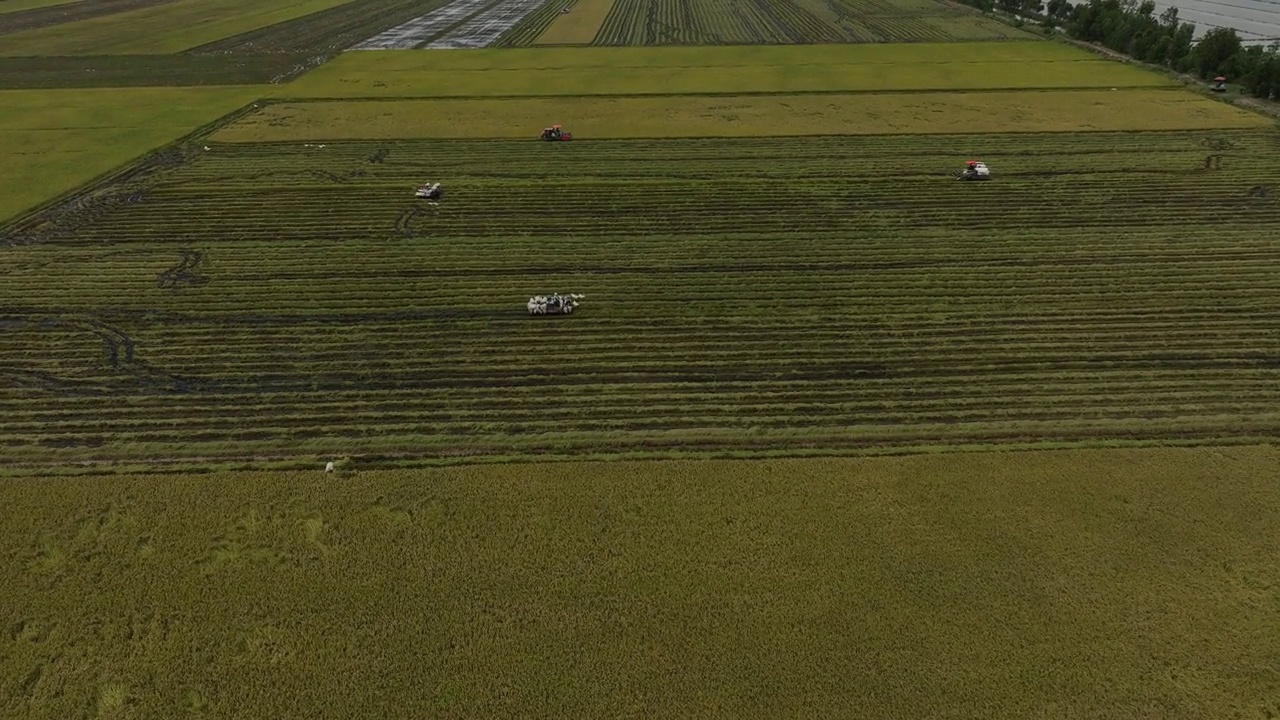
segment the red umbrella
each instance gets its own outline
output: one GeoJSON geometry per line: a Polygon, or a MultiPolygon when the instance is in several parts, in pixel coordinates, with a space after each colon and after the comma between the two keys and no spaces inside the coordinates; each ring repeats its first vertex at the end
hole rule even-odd
{"type": "Polygon", "coordinates": [[[1216,83],[1217,82],[1224,82],[1228,79],[1223,76],[1219,76],[1214,79],[1216,83]]]}

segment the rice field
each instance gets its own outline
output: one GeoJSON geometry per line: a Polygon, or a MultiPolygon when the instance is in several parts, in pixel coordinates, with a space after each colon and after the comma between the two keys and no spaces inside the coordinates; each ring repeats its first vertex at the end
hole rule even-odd
{"type": "MultiPolygon", "coordinates": [[[[766,46],[821,43],[954,42],[1035,40],[1034,35],[983,17],[968,8],[927,0],[844,0],[823,4],[812,0],[726,5],[719,0],[685,0],[678,5],[648,0],[585,2],[570,8],[568,0],[274,0],[246,5],[243,0],[102,0],[66,2],[43,0],[3,0],[0,4],[0,88],[54,88],[285,82],[349,49],[513,47],[540,43],[551,25],[574,26],[570,39],[575,45],[766,46]]],[[[559,29],[545,37],[554,42],[559,29]]]]}
{"type": "MultiPolygon", "coordinates": [[[[595,35],[588,40],[584,35],[573,39],[599,46],[709,46],[838,43],[918,43],[1025,40],[1035,37],[1031,33],[983,16],[966,6],[933,0],[756,0],[741,3],[730,0],[614,0],[595,35]]],[[[569,22],[575,11],[565,0],[553,0],[541,11],[533,14],[502,37],[497,44],[503,46],[538,44],[546,31],[557,23],[569,22]],[[561,8],[570,8],[569,16],[561,15],[561,8]]]]}
{"type": "Polygon", "coordinates": [[[1280,157],[1272,131],[584,141],[564,144],[498,140],[210,144],[10,230],[2,354],[7,389],[0,399],[0,429],[10,467],[34,469],[74,461],[176,464],[360,455],[392,461],[445,462],[581,456],[636,457],[884,452],[951,446],[1270,441],[1280,434],[1276,248],[1268,231],[1280,218],[1272,171],[1280,157]],[[586,306],[571,318],[530,318],[523,307],[529,295],[554,291],[586,293],[586,306]],[[999,182],[955,183],[956,147],[990,162],[999,182]],[[449,196],[437,207],[412,198],[416,183],[446,178],[449,196]]]}
{"type": "Polygon", "coordinates": [[[549,25],[534,41],[533,45],[588,45],[596,37],[614,5],[615,0],[575,0],[565,7],[566,12],[549,25]]]}
{"type": "Polygon", "coordinates": [[[78,0],[0,0],[0,14],[9,13],[66,4],[78,0]]]}
{"type": "Polygon", "coordinates": [[[1266,717],[1279,711],[1280,683],[1275,673],[1280,504],[1275,448],[1074,451],[795,461],[540,464],[389,472],[219,473],[0,482],[0,693],[0,716],[31,718],[102,716],[523,718],[1038,717],[1131,718],[1135,707],[1163,717],[1266,717]]]}
{"type": "Polygon", "coordinates": [[[255,0],[252,4],[241,0],[172,0],[102,16],[7,34],[0,34],[0,56],[61,56],[123,54],[172,54],[249,30],[289,20],[341,4],[344,0],[255,0]]]}
{"type": "Polygon", "coordinates": [[[262,90],[257,87],[206,87],[202,88],[132,88],[126,92],[104,89],[0,91],[0,135],[6,140],[0,150],[0,184],[5,188],[0,197],[0,226],[20,214],[78,188],[129,163],[149,151],[179,139],[205,123],[210,123],[252,101],[262,90]]]}
{"type": "Polygon", "coordinates": [[[1274,122],[1178,88],[1176,80],[1096,57],[953,3],[930,0],[143,0],[0,0],[0,89],[0,147],[0,558],[0,717],[721,717],[964,718],[1279,717],[1276,441],[1280,438],[1280,144],[1274,122]],[[571,317],[530,317],[527,298],[554,291],[586,294],[571,317]],[[952,175],[971,156],[991,165],[992,183],[957,183],[952,175]],[[447,191],[439,204],[413,198],[415,187],[438,180],[447,191]],[[569,144],[534,139],[551,122],[575,133],[569,144]]]}
{"type": "Polygon", "coordinates": [[[560,123],[581,139],[843,136],[850,137],[890,134],[1034,133],[1269,128],[1274,121],[1189,93],[1163,90],[1132,90],[1124,92],[1095,91],[851,94],[798,94],[755,96],[675,96],[332,101],[281,102],[265,105],[214,132],[212,140],[231,143],[426,138],[535,138],[547,124],[560,123]]]}
{"type": "Polygon", "coordinates": [[[425,52],[349,52],[273,92],[273,98],[344,99],[390,98],[645,95],[828,92],[954,92],[992,90],[1181,88],[1176,81],[1152,72],[1113,62],[1071,46],[1042,42],[967,45],[963,58],[955,58],[954,44],[779,46],[766,47],[576,48],[493,49],[455,53],[425,52]]]}

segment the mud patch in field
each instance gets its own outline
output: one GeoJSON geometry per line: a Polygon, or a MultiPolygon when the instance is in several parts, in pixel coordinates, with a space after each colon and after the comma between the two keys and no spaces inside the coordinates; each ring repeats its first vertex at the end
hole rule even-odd
{"type": "Polygon", "coordinates": [[[545,0],[456,0],[433,11],[373,36],[351,47],[350,50],[377,50],[423,48],[430,49],[448,49],[488,47],[544,4],[545,0]]]}
{"type": "Polygon", "coordinates": [[[419,47],[434,37],[444,32],[450,27],[464,20],[477,12],[492,0],[456,0],[445,6],[373,36],[351,47],[352,50],[410,49],[419,47]]]}
{"type": "MultiPolygon", "coordinates": [[[[186,392],[196,389],[198,382],[173,376],[138,357],[134,340],[123,330],[95,316],[86,314],[44,314],[36,313],[0,318],[10,329],[28,332],[23,341],[39,345],[46,338],[60,333],[72,337],[91,335],[101,344],[102,352],[95,361],[91,355],[84,355],[81,362],[95,366],[72,369],[65,375],[43,369],[44,359],[37,353],[32,353],[31,365],[0,369],[0,378],[13,387],[49,391],[65,394],[97,394],[122,387],[141,385],[152,390],[172,392],[186,392]]],[[[64,358],[60,362],[65,365],[68,359],[64,358]]]]}
{"type": "Polygon", "coordinates": [[[489,8],[440,38],[426,45],[426,49],[464,49],[488,47],[492,44],[504,33],[509,30],[542,5],[545,0],[506,0],[489,8]]]}

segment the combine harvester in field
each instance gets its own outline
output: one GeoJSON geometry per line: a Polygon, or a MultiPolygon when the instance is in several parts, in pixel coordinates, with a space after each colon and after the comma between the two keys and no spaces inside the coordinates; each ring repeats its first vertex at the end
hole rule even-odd
{"type": "Polygon", "coordinates": [[[571,314],[585,295],[575,294],[557,294],[532,296],[527,304],[529,315],[544,315],[571,314]]]}
{"type": "Polygon", "coordinates": [[[415,197],[432,201],[439,201],[443,193],[439,182],[432,184],[424,184],[415,191],[415,197]]]}
{"type": "Polygon", "coordinates": [[[990,170],[984,162],[973,160],[967,161],[965,169],[955,173],[956,180],[961,181],[985,181],[991,179],[990,170]]]}
{"type": "Polygon", "coordinates": [[[572,134],[563,130],[561,126],[557,124],[544,129],[541,134],[540,139],[547,142],[572,141],[572,134]]]}

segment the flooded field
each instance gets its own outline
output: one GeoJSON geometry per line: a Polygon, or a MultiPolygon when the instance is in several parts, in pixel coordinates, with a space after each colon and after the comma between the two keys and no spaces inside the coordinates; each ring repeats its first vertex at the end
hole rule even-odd
{"type": "Polygon", "coordinates": [[[1162,12],[1172,5],[1178,7],[1180,20],[1196,24],[1196,39],[1215,27],[1234,28],[1246,44],[1262,43],[1267,44],[1280,40],[1280,0],[1177,0],[1173,3],[1166,0],[1155,0],[1158,12],[1162,12]]]}

